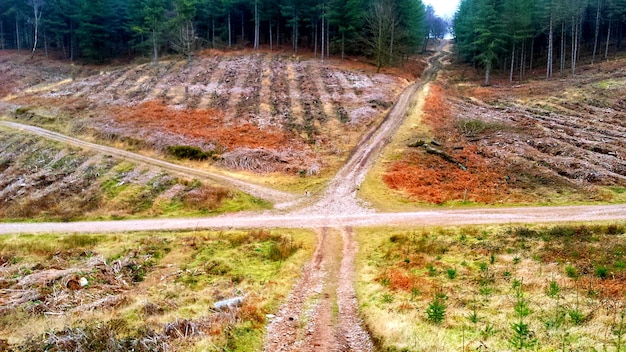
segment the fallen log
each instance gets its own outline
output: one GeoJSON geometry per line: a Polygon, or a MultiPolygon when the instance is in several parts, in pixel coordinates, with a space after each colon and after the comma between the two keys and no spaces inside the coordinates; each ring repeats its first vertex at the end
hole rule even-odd
{"type": "Polygon", "coordinates": [[[428,145],[425,145],[424,148],[425,148],[427,153],[440,156],[440,157],[449,162],[458,166],[461,170],[466,171],[467,171],[467,167],[455,159],[455,158],[441,150],[433,148],[428,145]]]}

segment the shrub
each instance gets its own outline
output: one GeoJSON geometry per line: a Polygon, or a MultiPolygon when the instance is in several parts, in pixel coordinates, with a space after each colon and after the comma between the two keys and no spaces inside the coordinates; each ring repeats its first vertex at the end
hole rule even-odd
{"type": "Polygon", "coordinates": [[[445,302],[446,296],[443,294],[439,293],[435,295],[434,299],[430,302],[426,311],[427,316],[427,320],[432,323],[439,324],[444,320],[446,312],[447,306],[445,302]]]}
{"type": "Polygon", "coordinates": [[[457,276],[457,272],[456,269],[452,268],[450,268],[446,270],[448,278],[451,280],[452,280],[457,276]]]}
{"type": "Polygon", "coordinates": [[[554,298],[558,297],[558,296],[560,292],[560,288],[556,280],[551,280],[547,289],[546,290],[547,297],[554,298]]]}
{"type": "Polygon", "coordinates": [[[583,313],[577,308],[576,309],[572,309],[568,311],[568,314],[571,320],[574,325],[581,325],[585,321],[585,317],[583,313]]]}
{"type": "Polygon", "coordinates": [[[169,146],[167,149],[168,153],[176,157],[181,159],[200,160],[205,160],[213,156],[213,152],[205,152],[198,147],[190,146],[184,146],[181,145],[177,146],[169,146]]]}
{"type": "Polygon", "coordinates": [[[481,120],[475,119],[462,119],[464,120],[459,120],[457,126],[462,135],[471,137],[481,133],[487,129],[488,125],[487,123],[481,120]]]}
{"type": "Polygon", "coordinates": [[[607,267],[601,266],[595,269],[596,276],[604,280],[605,279],[609,278],[608,277],[609,272],[607,267]]]}
{"type": "Polygon", "coordinates": [[[393,294],[388,293],[384,293],[381,298],[381,302],[384,303],[392,303],[394,299],[394,298],[393,294]]]}
{"type": "Polygon", "coordinates": [[[567,265],[565,268],[565,272],[568,277],[572,278],[576,278],[578,277],[578,273],[576,268],[570,265],[567,265]]]}
{"type": "Polygon", "coordinates": [[[229,196],[229,192],[226,188],[217,187],[202,186],[190,191],[181,197],[184,205],[190,208],[197,209],[212,210],[218,208],[223,200],[229,196]]]}

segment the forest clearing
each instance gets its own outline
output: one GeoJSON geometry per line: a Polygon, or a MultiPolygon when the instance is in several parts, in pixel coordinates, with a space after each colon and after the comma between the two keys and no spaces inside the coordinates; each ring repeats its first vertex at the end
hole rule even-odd
{"type": "MultiPolygon", "coordinates": [[[[421,1],[373,2],[356,11],[336,11],[355,4],[334,1],[300,11],[287,0],[259,8],[261,0],[205,11],[214,1],[163,1],[163,28],[151,28],[147,16],[131,16],[117,7],[108,9],[135,26],[108,33],[101,46],[91,47],[88,6],[79,7],[80,17],[48,12],[44,17],[57,38],[37,47],[37,1],[23,2],[35,12],[33,21],[0,11],[0,24],[16,24],[0,31],[2,44],[19,50],[0,50],[0,350],[209,351],[449,351],[589,350],[622,352],[626,349],[626,104],[626,59],[621,52],[623,22],[615,16],[622,4],[561,8],[523,0],[539,14],[530,23],[514,1],[464,0],[455,21],[456,42],[437,39],[421,1]],[[359,22],[366,38],[378,35],[368,24],[373,18],[398,20],[378,55],[364,49],[353,24],[359,22]],[[203,44],[193,48],[178,36],[197,29],[203,44]],[[590,44],[602,42],[600,33],[607,34],[605,58],[590,44]],[[429,23],[421,56],[422,34],[414,29],[429,23]],[[567,49],[572,49],[571,73],[565,68],[567,49]],[[60,56],[66,61],[48,58],[48,44],[60,56]],[[58,28],[66,20],[77,21],[77,28],[58,28]],[[492,16],[500,10],[509,14],[505,21],[492,16]],[[34,43],[22,33],[34,29],[34,43]],[[15,43],[5,40],[4,32],[16,37],[15,43]],[[537,60],[548,58],[548,72],[537,60]],[[31,53],[19,47],[33,44],[31,53]]],[[[94,9],[105,4],[142,4],[137,1],[95,0],[94,9]]],[[[9,0],[0,9],[18,4],[20,0],[9,0]]]]}

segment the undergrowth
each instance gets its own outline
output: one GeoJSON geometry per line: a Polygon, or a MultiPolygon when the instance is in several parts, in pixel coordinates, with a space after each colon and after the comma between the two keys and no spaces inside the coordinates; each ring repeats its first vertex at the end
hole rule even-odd
{"type": "Polygon", "coordinates": [[[483,349],[494,350],[614,350],[616,345],[623,345],[624,329],[620,330],[620,310],[626,303],[626,223],[589,223],[545,226],[473,226],[454,228],[424,228],[412,230],[364,229],[359,232],[361,251],[357,293],[363,316],[381,350],[450,351],[483,349]]]}
{"type": "Polygon", "coordinates": [[[311,255],[315,237],[306,231],[252,230],[248,231],[165,233],[158,232],[102,235],[14,235],[0,238],[0,311],[0,342],[11,343],[8,347],[18,351],[65,350],[114,351],[123,350],[152,351],[223,350],[259,350],[262,346],[267,314],[275,312],[299,276],[299,269],[311,255]],[[242,296],[244,302],[231,310],[221,311],[212,306],[216,301],[242,296]]]}

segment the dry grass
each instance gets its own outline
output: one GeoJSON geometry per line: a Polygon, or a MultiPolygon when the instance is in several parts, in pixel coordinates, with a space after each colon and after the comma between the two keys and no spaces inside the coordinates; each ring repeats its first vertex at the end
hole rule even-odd
{"type": "Polygon", "coordinates": [[[518,301],[515,287],[521,287],[530,312],[523,320],[531,331],[530,340],[535,340],[539,351],[565,350],[614,350],[620,342],[614,331],[620,326],[620,315],[626,308],[626,271],[625,224],[573,224],[554,226],[485,227],[409,229],[405,230],[374,229],[358,231],[361,249],[357,293],[365,321],[382,350],[454,351],[470,349],[510,350],[513,337],[512,324],[519,322],[514,309],[518,301]],[[446,307],[443,321],[439,324],[430,322],[426,313],[437,295],[443,298],[446,307]]]}
{"type": "MultiPolygon", "coordinates": [[[[423,115],[420,122],[407,122],[401,130],[402,138],[396,138],[391,150],[387,151],[382,165],[376,167],[376,181],[383,180],[390,190],[378,190],[379,198],[384,197],[404,209],[408,207],[405,203],[416,205],[435,204],[573,204],[601,202],[623,202],[626,173],[622,155],[625,147],[622,136],[625,129],[623,115],[626,110],[621,98],[624,93],[623,59],[620,63],[604,64],[600,67],[584,69],[574,78],[546,81],[537,77],[533,80],[512,86],[499,81],[492,87],[481,87],[475,72],[465,66],[455,64],[442,71],[438,82],[432,84],[423,105],[423,115]],[[448,162],[439,155],[430,154],[423,148],[406,148],[417,140],[437,143],[430,145],[467,167],[467,171],[459,168],[456,162],[448,162]],[[417,123],[423,124],[422,130],[414,127],[417,123]]],[[[388,201],[373,201],[384,205],[388,201]]]]}

